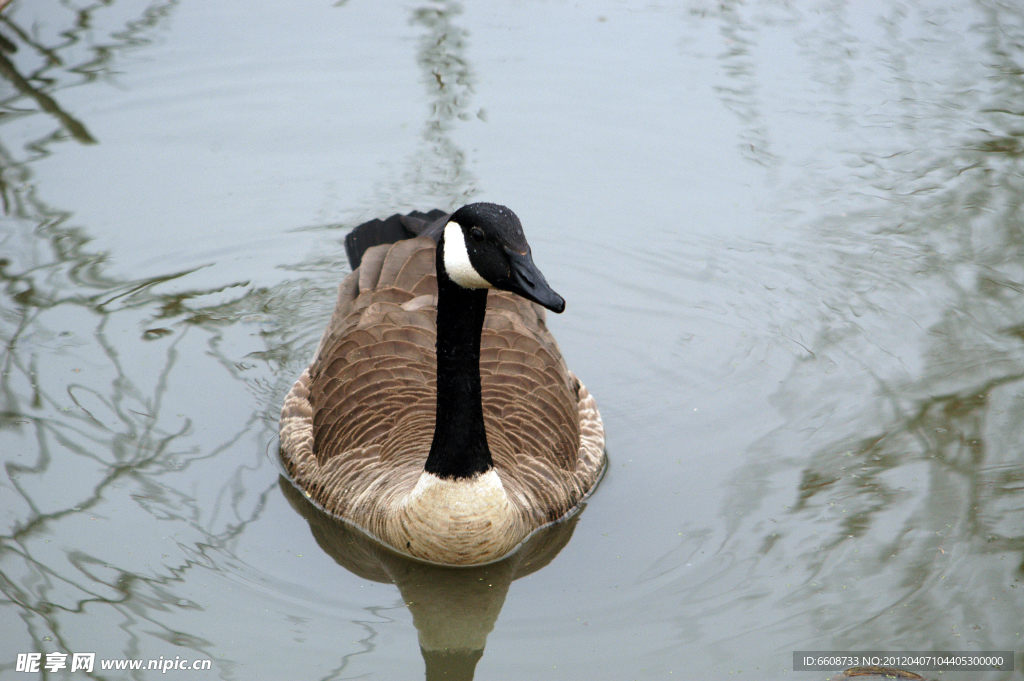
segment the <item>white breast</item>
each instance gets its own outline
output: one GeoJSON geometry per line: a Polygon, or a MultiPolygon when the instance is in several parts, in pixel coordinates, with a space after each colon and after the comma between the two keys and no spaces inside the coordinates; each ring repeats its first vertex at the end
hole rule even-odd
{"type": "Polygon", "coordinates": [[[485,563],[502,558],[526,538],[529,529],[512,505],[496,472],[492,469],[471,479],[446,480],[424,471],[415,486],[386,524],[383,539],[411,556],[452,565],[485,563]]]}

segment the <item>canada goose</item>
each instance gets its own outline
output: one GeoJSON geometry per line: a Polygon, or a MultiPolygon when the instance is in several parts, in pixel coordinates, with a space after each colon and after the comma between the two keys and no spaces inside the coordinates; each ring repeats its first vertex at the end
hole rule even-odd
{"type": "Polygon", "coordinates": [[[517,216],[504,206],[476,202],[449,215],[436,211],[373,221],[356,228],[345,241],[353,272],[342,281],[334,313],[311,363],[286,395],[280,422],[280,454],[290,478],[318,507],[351,523],[402,554],[446,565],[478,565],[504,558],[536,530],[573,512],[598,481],[605,465],[603,424],[592,396],[567,367],[546,325],[542,306],[561,313],[565,301],[550,288],[534,263],[517,216]]]}

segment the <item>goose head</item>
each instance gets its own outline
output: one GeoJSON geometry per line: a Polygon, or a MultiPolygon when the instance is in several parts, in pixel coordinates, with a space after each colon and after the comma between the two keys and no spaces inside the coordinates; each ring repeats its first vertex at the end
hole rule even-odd
{"type": "Polygon", "coordinates": [[[474,203],[462,207],[451,216],[444,229],[439,242],[438,271],[444,273],[454,284],[467,289],[498,289],[513,292],[559,314],[565,307],[564,299],[551,288],[533,261],[530,247],[526,240],[518,217],[509,209],[500,205],[488,203],[474,203]]]}

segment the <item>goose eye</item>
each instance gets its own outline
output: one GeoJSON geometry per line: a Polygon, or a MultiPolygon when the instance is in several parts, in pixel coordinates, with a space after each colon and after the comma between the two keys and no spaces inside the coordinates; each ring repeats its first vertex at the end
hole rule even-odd
{"type": "Polygon", "coordinates": [[[481,229],[475,227],[471,229],[470,234],[471,238],[476,242],[479,243],[484,241],[485,236],[481,229]]]}

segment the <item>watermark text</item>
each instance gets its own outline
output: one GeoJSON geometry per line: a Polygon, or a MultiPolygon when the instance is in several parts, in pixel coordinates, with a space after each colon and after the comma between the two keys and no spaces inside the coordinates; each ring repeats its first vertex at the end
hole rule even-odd
{"type": "Polygon", "coordinates": [[[101,659],[97,661],[95,653],[40,653],[21,653],[17,655],[15,672],[39,673],[44,670],[53,673],[67,669],[72,672],[80,671],[91,673],[97,668],[104,671],[117,670],[147,670],[165,672],[178,670],[187,671],[203,671],[212,669],[212,659],[183,659],[179,656],[172,658],[161,657],[157,659],[142,660],[124,659],[101,659]]]}

